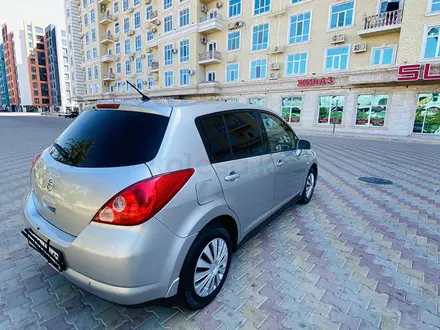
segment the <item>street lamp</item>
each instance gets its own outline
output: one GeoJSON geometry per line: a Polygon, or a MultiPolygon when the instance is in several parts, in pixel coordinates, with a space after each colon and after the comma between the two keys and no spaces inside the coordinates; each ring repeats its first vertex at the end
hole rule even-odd
{"type": "Polygon", "coordinates": [[[333,116],[333,134],[335,134],[336,123],[337,119],[337,115],[339,100],[339,96],[335,96],[333,99],[335,100],[336,104],[336,105],[333,116]]]}

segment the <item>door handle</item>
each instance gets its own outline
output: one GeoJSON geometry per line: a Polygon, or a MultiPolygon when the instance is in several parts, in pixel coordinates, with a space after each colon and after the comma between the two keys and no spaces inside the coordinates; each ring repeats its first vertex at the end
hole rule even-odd
{"type": "Polygon", "coordinates": [[[285,162],[281,160],[280,159],[276,165],[278,167],[282,167],[285,163],[285,162]]]}
{"type": "Polygon", "coordinates": [[[228,175],[224,177],[225,181],[235,182],[236,181],[240,178],[240,174],[239,174],[235,172],[232,172],[228,175]]]}

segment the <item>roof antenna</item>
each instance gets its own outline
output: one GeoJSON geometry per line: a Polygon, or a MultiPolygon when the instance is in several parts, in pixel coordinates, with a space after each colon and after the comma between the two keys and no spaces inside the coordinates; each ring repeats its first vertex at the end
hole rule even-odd
{"type": "Polygon", "coordinates": [[[146,95],[144,94],[130,82],[131,81],[126,80],[127,84],[128,84],[139,93],[142,97],[142,101],[147,102],[145,101],[150,101],[150,98],[146,95]]]}

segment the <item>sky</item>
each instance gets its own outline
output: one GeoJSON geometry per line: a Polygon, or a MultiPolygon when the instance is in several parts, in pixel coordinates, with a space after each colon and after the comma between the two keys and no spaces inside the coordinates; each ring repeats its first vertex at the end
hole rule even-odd
{"type": "Polygon", "coordinates": [[[27,22],[32,21],[34,24],[43,28],[50,24],[55,24],[65,29],[64,8],[64,0],[0,0],[0,24],[7,22],[9,30],[21,29],[23,25],[22,22],[25,21],[27,22]]]}

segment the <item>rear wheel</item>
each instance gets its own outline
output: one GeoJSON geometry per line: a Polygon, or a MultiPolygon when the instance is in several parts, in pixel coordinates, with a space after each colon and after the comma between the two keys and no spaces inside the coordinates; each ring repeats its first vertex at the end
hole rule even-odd
{"type": "Polygon", "coordinates": [[[180,293],[181,297],[189,309],[196,310],[201,309],[208,305],[217,295],[221,289],[226,279],[229,270],[232,254],[232,247],[231,238],[229,232],[219,225],[211,225],[200,232],[189,251],[181,271],[180,293]]]}
{"type": "Polygon", "coordinates": [[[311,168],[308,173],[304,188],[299,201],[300,204],[305,204],[309,203],[312,198],[316,184],[316,173],[315,169],[311,168]]]}

